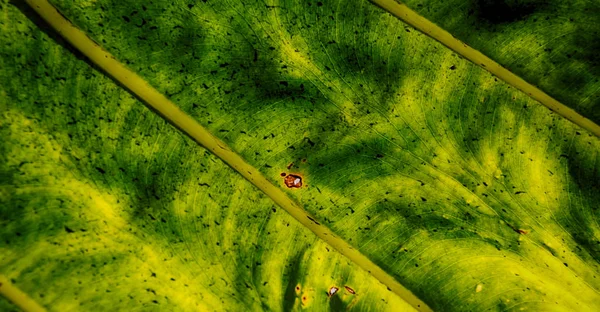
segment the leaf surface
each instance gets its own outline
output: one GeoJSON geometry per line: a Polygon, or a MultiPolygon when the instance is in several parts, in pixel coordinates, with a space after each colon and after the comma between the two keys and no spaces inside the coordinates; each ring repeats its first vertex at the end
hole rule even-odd
{"type": "Polygon", "coordinates": [[[405,4],[448,31],[461,40],[490,57],[563,103],[571,107],[596,123],[600,123],[600,59],[597,52],[600,48],[600,2],[583,0],[567,1],[553,0],[549,1],[533,0],[503,0],[499,1],[483,0],[422,1],[418,0],[404,0],[405,4]]]}
{"type": "MultiPolygon", "coordinates": [[[[0,209],[1,218],[0,273],[6,275],[12,283],[48,309],[57,311],[76,310],[215,310],[219,311],[329,309],[372,310],[413,309],[380,283],[317,238],[235,172],[142,105],[126,91],[85,62],[77,52],[67,50],[65,41],[41,30],[16,8],[3,3],[3,10],[19,21],[3,24],[1,93],[2,121],[0,209]],[[342,290],[329,299],[326,293],[334,286],[342,290]],[[356,294],[347,292],[343,286],[349,286],[356,294]]],[[[14,310],[8,301],[0,300],[0,310],[14,310]]]]}
{"type": "MultiPolygon", "coordinates": [[[[598,224],[598,138],[569,123],[487,73],[367,2],[345,3],[285,1],[276,3],[219,1],[162,3],[102,1],[55,1],[63,13],[261,171],[270,180],[285,189],[281,173],[302,175],[304,187],[287,191],[321,222],[362,252],[436,310],[532,309],[597,310],[598,288],[599,229],[598,224]]],[[[137,299],[159,310],[153,300],[185,310],[198,304],[210,309],[291,309],[302,307],[294,288],[299,278],[316,291],[314,309],[340,308],[323,293],[333,284],[353,278],[365,289],[362,309],[378,309],[397,299],[338,256],[328,256],[326,246],[297,226],[291,230],[283,223],[290,219],[238,175],[141,106],[130,95],[59,46],[31,24],[4,23],[18,40],[3,50],[2,62],[16,57],[19,62],[3,67],[2,83],[6,108],[3,149],[11,152],[4,163],[4,207],[17,207],[23,217],[8,217],[3,235],[8,241],[0,272],[10,272],[28,293],[38,291],[40,275],[53,282],[39,302],[70,304],[138,305],[137,299]],[[268,292],[259,286],[274,272],[280,272],[268,292]],[[87,245],[95,257],[72,255],[87,245]],[[56,263],[43,256],[50,252],[62,255],[56,263]],[[44,202],[54,203],[53,209],[35,210],[44,202]],[[77,286],[75,276],[85,278],[87,286],[77,286]],[[140,288],[132,300],[126,297],[134,287],[140,288]],[[38,251],[22,260],[24,249],[38,251]],[[321,267],[319,256],[332,263],[321,267]],[[272,207],[280,221],[271,221],[272,207]],[[170,276],[182,283],[171,287],[170,276]],[[61,297],[59,289],[73,292],[61,297]],[[124,255],[111,259],[114,251],[124,255]]],[[[14,208],[5,208],[2,213],[14,216],[14,208]]]]}

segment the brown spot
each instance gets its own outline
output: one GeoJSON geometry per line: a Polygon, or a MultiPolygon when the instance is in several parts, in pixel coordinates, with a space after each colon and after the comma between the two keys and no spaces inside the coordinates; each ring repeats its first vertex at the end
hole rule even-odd
{"type": "Polygon", "coordinates": [[[305,163],[307,162],[307,159],[302,159],[302,162],[305,163]]]}
{"type": "Polygon", "coordinates": [[[334,295],[338,292],[339,288],[335,286],[333,286],[329,289],[328,293],[328,297],[330,297],[334,295]]]}
{"type": "Polygon", "coordinates": [[[529,231],[524,229],[519,229],[516,231],[520,234],[523,234],[524,235],[529,233],[529,231]]]}
{"type": "Polygon", "coordinates": [[[287,176],[286,175],[286,173],[282,172],[280,175],[283,177],[287,176]]]}
{"type": "Polygon", "coordinates": [[[289,188],[298,188],[302,187],[302,177],[297,175],[291,174],[290,174],[286,176],[284,180],[285,185],[289,188]]]}
{"type": "Polygon", "coordinates": [[[352,288],[348,286],[344,286],[344,287],[349,293],[354,294],[355,294],[355,292],[352,288]]]}
{"type": "Polygon", "coordinates": [[[287,169],[289,169],[293,167],[294,163],[293,162],[291,163],[287,166],[287,169]]]}

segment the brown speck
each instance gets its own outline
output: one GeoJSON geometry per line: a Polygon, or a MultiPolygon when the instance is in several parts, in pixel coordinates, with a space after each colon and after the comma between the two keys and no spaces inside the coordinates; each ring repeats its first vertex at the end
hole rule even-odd
{"type": "Polygon", "coordinates": [[[283,177],[287,176],[286,175],[286,173],[282,172],[280,175],[283,177]]]}
{"type": "Polygon", "coordinates": [[[352,288],[348,286],[344,286],[344,287],[349,293],[354,294],[355,294],[355,292],[352,288]]]}
{"type": "Polygon", "coordinates": [[[287,169],[289,169],[293,167],[294,163],[293,162],[291,163],[287,166],[287,169]]]}
{"type": "Polygon", "coordinates": [[[529,233],[529,231],[524,229],[519,229],[516,231],[520,234],[523,234],[524,235],[529,233]]]}
{"type": "Polygon", "coordinates": [[[302,187],[302,177],[297,175],[291,174],[290,174],[286,176],[284,180],[285,185],[289,188],[298,188],[302,187]]]}
{"type": "Polygon", "coordinates": [[[307,159],[302,159],[302,162],[305,163],[307,162],[307,159]]]}

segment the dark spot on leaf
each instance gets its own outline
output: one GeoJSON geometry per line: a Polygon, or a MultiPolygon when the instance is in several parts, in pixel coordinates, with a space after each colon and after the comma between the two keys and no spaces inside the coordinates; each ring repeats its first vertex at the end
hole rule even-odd
{"type": "Polygon", "coordinates": [[[96,166],[96,170],[102,174],[105,174],[105,170],[103,168],[97,167],[96,166]]]}
{"type": "Polygon", "coordinates": [[[309,216],[307,216],[307,218],[317,225],[319,225],[321,224],[316,221],[316,220],[309,216]]]}
{"type": "Polygon", "coordinates": [[[302,177],[298,176],[299,175],[289,174],[291,175],[287,175],[284,180],[285,185],[289,188],[298,188],[302,187],[302,177]]]}
{"type": "Polygon", "coordinates": [[[283,171],[280,175],[280,176],[285,177],[286,175],[285,171],[284,173],[283,171]]]}
{"type": "Polygon", "coordinates": [[[344,286],[344,287],[349,293],[354,294],[355,294],[354,288],[353,290],[352,288],[348,286],[344,286]]]}
{"type": "Polygon", "coordinates": [[[65,231],[68,233],[74,233],[75,231],[70,228],[66,226],[64,226],[65,231]]]}
{"type": "Polygon", "coordinates": [[[454,66],[453,64],[450,68],[450,70],[455,70],[456,68],[455,64],[454,66]]]}

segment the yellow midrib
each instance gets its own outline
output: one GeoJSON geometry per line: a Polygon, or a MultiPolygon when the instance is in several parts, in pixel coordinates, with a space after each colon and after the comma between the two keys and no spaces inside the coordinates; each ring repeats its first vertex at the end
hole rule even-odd
{"type": "Polygon", "coordinates": [[[0,275],[0,294],[16,305],[16,306],[25,311],[40,312],[47,311],[26,294],[19,289],[10,282],[4,275],[0,275]]]}
{"type": "Polygon", "coordinates": [[[457,39],[451,34],[409,8],[405,5],[399,3],[394,0],[368,0],[411,26],[439,42],[460,55],[477,65],[483,68],[510,85],[523,92],[533,99],[539,102],[551,110],[569,120],[575,124],[597,136],[600,137],[600,126],[550,96],[500,65],[485,55],[457,39]]]}
{"type": "Polygon", "coordinates": [[[64,38],[114,79],[120,83],[169,122],[202,146],[209,150],[256,186],[303,225],[346,257],[384,284],[393,292],[420,311],[432,311],[427,305],[390,275],[345,241],[337,236],[328,228],[320,224],[297,203],[288,197],[282,189],[272,184],[255,168],[244,161],[240,156],[184,112],[135,73],[127,68],[112,55],[104,50],[83,32],[77,28],[60,13],[46,0],[25,0],[29,5],[64,38]]]}

